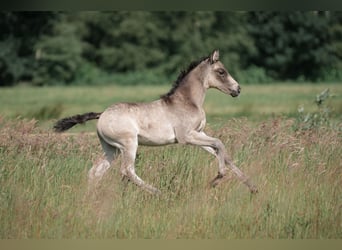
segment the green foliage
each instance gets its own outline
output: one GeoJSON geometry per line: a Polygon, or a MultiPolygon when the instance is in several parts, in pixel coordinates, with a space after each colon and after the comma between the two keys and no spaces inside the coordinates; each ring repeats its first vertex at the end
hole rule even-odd
{"type": "Polygon", "coordinates": [[[163,37],[162,28],[154,18],[153,13],[138,11],[136,12],[112,12],[102,13],[98,12],[82,15],[87,31],[83,38],[88,45],[84,52],[86,58],[90,61],[97,64],[101,68],[109,72],[122,72],[140,70],[155,66],[165,60],[165,53],[160,46],[163,37]]]}
{"type": "Polygon", "coordinates": [[[248,45],[247,33],[240,26],[234,25],[242,20],[243,15],[234,13],[227,14],[222,12],[139,12],[92,13],[83,16],[88,32],[83,36],[88,45],[85,55],[88,60],[94,62],[109,73],[122,73],[136,71],[145,71],[153,69],[159,71],[168,78],[172,76],[191,61],[207,55],[215,48],[220,48],[223,52],[223,61],[228,62],[232,70],[237,69],[240,64],[238,52],[248,45]]]}
{"type": "Polygon", "coordinates": [[[259,67],[255,66],[250,66],[245,70],[241,70],[237,72],[236,77],[237,81],[243,83],[269,83],[273,81],[273,79],[269,76],[267,74],[264,68],[259,67]]]}
{"type": "Polygon", "coordinates": [[[18,81],[24,74],[27,68],[25,67],[27,59],[22,59],[14,52],[19,50],[19,46],[18,41],[12,37],[8,37],[0,42],[0,74],[3,85],[10,85],[14,82],[18,81]]]}
{"type": "Polygon", "coordinates": [[[342,63],[341,63],[337,65],[329,68],[325,68],[321,70],[321,73],[319,78],[321,81],[332,82],[340,82],[342,78],[342,63]]]}
{"type": "Polygon", "coordinates": [[[1,32],[0,35],[0,86],[12,85],[24,81],[32,81],[33,75],[32,75],[36,68],[36,63],[34,58],[35,52],[34,47],[35,45],[43,34],[48,34],[51,27],[51,20],[53,20],[57,13],[49,12],[5,12],[0,14],[0,28],[1,32]]]}
{"type": "Polygon", "coordinates": [[[54,24],[52,34],[48,36],[42,36],[40,40],[35,44],[37,68],[33,76],[33,83],[36,85],[51,85],[63,83],[66,84],[70,83],[76,80],[77,72],[84,62],[82,55],[82,42],[77,35],[77,26],[68,25],[68,17],[63,15],[54,24]]]}
{"type": "Polygon", "coordinates": [[[341,37],[341,30],[331,26],[339,22],[333,19],[335,13],[307,12],[256,12],[249,15],[249,21],[254,23],[248,27],[257,48],[257,54],[250,56],[251,62],[260,67],[265,68],[268,74],[276,79],[290,79],[294,80],[301,77],[310,80],[317,80],[320,76],[322,70],[328,68],[335,66],[341,58],[338,58],[341,53],[340,49],[333,45],[336,41],[337,37],[341,37]]]}
{"type": "Polygon", "coordinates": [[[341,12],[252,12],[200,11],[191,12],[177,11],[150,12],[144,11],[120,11],[104,12],[3,12],[0,19],[0,86],[17,84],[23,82],[39,86],[44,85],[90,84],[95,85],[116,81],[121,84],[159,83],[174,80],[180,70],[188,65],[191,61],[207,55],[213,50],[219,48],[222,52],[222,60],[232,75],[240,81],[248,83],[290,80],[303,81],[341,81],[342,37],[341,12]]]}
{"type": "Polygon", "coordinates": [[[298,110],[298,114],[296,122],[294,125],[295,130],[305,130],[316,129],[320,127],[326,127],[330,125],[330,114],[332,110],[327,103],[328,99],[332,97],[330,93],[329,89],[326,89],[317,95],[315,100],[314,102],[316,105],[316,111],[312,113],[308,112],[309,113],[305,113],[304,107],[300,107],[298,110]]]}

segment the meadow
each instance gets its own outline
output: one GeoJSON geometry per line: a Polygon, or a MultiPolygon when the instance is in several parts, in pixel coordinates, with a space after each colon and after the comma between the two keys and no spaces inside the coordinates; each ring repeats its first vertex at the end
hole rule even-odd
{"type": "Polygon", "coordinates": [[[95,121],[80,125],[63,134],[55,134],[51,129],[57,118],[92,111],[99,112],[114,102],[123,101],[148,101],[156,99],[171,87],[166,85],[154,86],[48,87],[35,88],[31,87],[0,88],[0,239],[171,239],[342,239],[342,233],[342,178],[342,84],[305,84],[279,83],[267,85],[242,85],[242,95],[238,98],[232,98],[214,90],[208,91],[204,107],[207,112],[207,133],[221,139],[237,165],[258,185],[259,193],[253,196],[232,174],[226,181],[215,188],[209,187],[209,182],[217,173],[217,161],[205,151],[193,146],[170,145],[163,147],[139,147],[136,165],[137,173],[145,180],[160,189],[163,193],[158,197],[149,195],[131,183],[123,182],[118,169],[121,159],[117,161],[101,183],[89,187],[86,173],[102,153],[95,131],[95,121]],[[296,124],[298,108],[303,107],[306,112],[314,112],[317,108],[314,103],[316,95],[328,87],[333,96],[327,103],[331,108],[329,123],[311,129],[301,130],[296,124]]]}

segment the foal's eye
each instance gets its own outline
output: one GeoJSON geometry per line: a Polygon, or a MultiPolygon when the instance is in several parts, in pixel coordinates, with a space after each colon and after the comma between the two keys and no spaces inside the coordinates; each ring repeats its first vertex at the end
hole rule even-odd
{"type": "Polygon", "coordinates": [[[224,76],[225,74],[225,70],[223,69],[218,69],[217,71],[220,76],[224,76]]]}

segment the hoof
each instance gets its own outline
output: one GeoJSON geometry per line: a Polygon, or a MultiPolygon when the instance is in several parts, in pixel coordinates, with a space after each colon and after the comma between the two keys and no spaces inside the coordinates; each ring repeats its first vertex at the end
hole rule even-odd
{"type": "Polygon", "coordinates": [[[125,183],[129,183],[131,181],[129,177],[125,175],[122,175],[121,181],[125,183]]]}
{"type": "Polygon", "coordinates": [[[227,175],[223,175],[219,173],[210,183],[211,188],[212,187],[215,187],[220,183],[225,180],[230,179],[227,175]]]}
{"type": "Polygon", "coordinates": [[[161,191],[159,189],[152,187],[149,187],[145,188],[145,190],[146,191],[151,194],[157,196],[161,195],[161,191]]]}
{"type": "Polygon", "coordinates": [[[250,190],[251,194],[257,194],[258,192],[258,191],[257,187],[253,186],[249,188],[251,189],[250,190]]]}

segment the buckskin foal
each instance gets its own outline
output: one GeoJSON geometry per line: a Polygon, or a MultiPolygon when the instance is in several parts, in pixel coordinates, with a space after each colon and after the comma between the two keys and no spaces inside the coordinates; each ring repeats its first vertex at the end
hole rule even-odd
{"type": "Polygon", "coordinates": [[[121,174],[126,177],[138,186],[151,193],[157,194],[161,191],[146,183],[136,174],[134,166],[138,145],[145,145],[156,146],[176,143],[198,145],[215,156],[218,160],[218,174],[211,183],[215,187],[227,174],[227,165],[243,183],[247,185],[252,193],[257,192],[257,188],[251,183],[249,179],[232,161],[226,151],[224,145],[219,139],[208,136],[203,132],[206,122],[206,116],[203,108],[206,92],[209,88],[215,88],[232,97],[237,97],[240,93],[241,87],[231,76],[219,60],[219,51],[215,50],[210,55],[190,64],[187,70],[182,71],[171,90],[156,101],[145,103],[120,103],[114,104],[101,113],[87,113],[66,118],[58,121],[54,127],[56,132],[62,132],[79,123],[83,123],[92,119],[98,119],[97,130],[99,139],[105,154],[104,158],[89,170],[89,180],[99,180],[110,167],[114,159],[121,153],[122,157],[121,174]]]}

